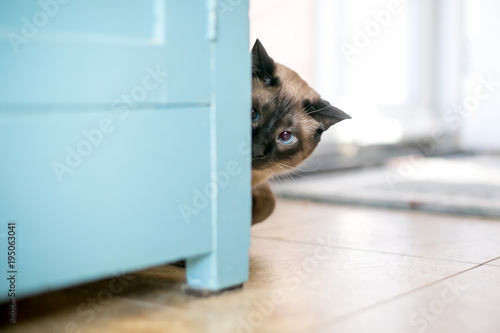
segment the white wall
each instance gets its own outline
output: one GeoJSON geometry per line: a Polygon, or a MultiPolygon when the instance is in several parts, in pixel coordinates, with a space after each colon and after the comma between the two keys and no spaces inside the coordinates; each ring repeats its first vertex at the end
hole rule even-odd
{"type": "MultiPolygon", "coordinates": [[[[402,85],[391,77],[403,72],[393,64],[384,67],[382,60],[397,53],[390,49],[396,39],[389,39],[395,31],[404,30],[404,15],[413,15],[415,10],[406,5],[407,1],[401,1],[404,5],[404,12],[394,17],[393,21],[351,65],[339,60],[338,35],[348,41],[352,40],[353,27],[338,23],[345,21],[361,27],[371,18],[370,11],[384,9],[391,0],[338,1],[330,0],[250,0],[250,40],[252,45],[257,37],[261,40],[271,57],[293,69],[330,101],[338,103],[350,81],[371,82],[375,78],[393,79],[394,83],[372,84],[380,90],[376,95],[379,100],[384,98],[383,91],[389,92],[387,99],[395,94],[393,84],[402,85]],[[360,75],[356,76],[347,70],[352,67],[357,68],[369,60],[376,64],[358,71],[360,75]],[[382,69],[387,70],[393,76],[377,74],[382,69]],[[353,16],[348,19],[344,18],[350,11],[353,16]],[[320,20],[326,14],[327,19],[320,20]],[[345,80],[338,80],[342,75],[345,80]]],[[[434,29],[440,29],[444,39],[438,41],[435,71],[420,76],[425,82],[417,83],[434,91],[439,90],[440,105],[436,110],[428,109],[439,119],[443,118],[441,112],[452,112],[452,125],[460,111],[459,144],[462,149],[481,151],[500,151],[500,18],[500,0],[439,0],[442,7],[434,29]],[[466,102],[473,103],[474,97],[478,100],[477,106],[470,104],[468,110],[457,111],[454,105],[462,105],[466,102]],[[489,92],[482,82],[489,80],[494,82],[489,92]],[[439,80],[439,89],[432,83],[439,80]],[[476,97],[478,90],[481,98],[476,97]]],[[[411,126],[402,127],[407,135],[411,130],[423,133],[437,126],[427,122],[420,124],[415,120],[423,119],[421,112],[404,112],[405,108],[400,108],[395,119],[402,123],[408,120],[411,126]],[[419,116],[412,118],[412,113],[419,116]]],[[[373,121],[383,118],[380,114],[376,120],[368,117],[362,112],[351,106],[347,108],[357,120],[336,129],[336,133],[340,135],[343,130],[355,135],[355,127],[368,134],[362,125],[364,120],[368,121],[369,128],[373,128],[373,121]]],[[[354,89],[357,94],[353,97],[355,101],[375,104],[363,89],[354,89]]],[[[413,40],[413,51],[424,48],[419,41],[413,40]]],[[[443,126],[450,125],[445,118],[443,126]]],[[[422,69],[414,64],[420,74],[422,69]]],[[[427,1],[430,5],[438,0],[427,1]]],[[[422,95],[417,99],[422,102],[422,95]]],[[[386,107],[382,110],[392,110],[386,107]]],[[[451,126],[456,131],[457,126],[451,126]]]]}
{"type": "Polygon", "coordinates": [[[257,38],[261,41],[269,54],[274,60],[294,70],[306,81],[310,84],[313,84],[314,74],[314,47],[315,43],[314,36],[314,1],[310,0],[250,0],[250,36],[251,48],[257,38]]]}
{"type": "Polygon", "coordinates": [[[500,1],[492,0],[465,0],[465,39],[464,50],[465,54],[464,83],[464,99],[469,98],[471,104],[466,112],[461,131],[461,144],[463,148],[481,151],[495,151],[500,152],[500,21],[499,17],[500,9],[500,1]],[[497,82],[497,86],[491,87],[489,91],[481,81],[490,77],[492,81],[497,82]],[[474,107],[474,97],[480,102],[474,107]],[[476,95],[476,89],[479,94],[479,99],[476,95]]]}

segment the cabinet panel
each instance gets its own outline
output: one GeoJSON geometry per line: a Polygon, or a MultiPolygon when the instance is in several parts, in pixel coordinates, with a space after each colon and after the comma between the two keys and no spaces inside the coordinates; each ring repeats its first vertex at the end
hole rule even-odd
{"type": "MultiPolygon", "coordinates": [[[[5,2],[0,13],[0,205],[0,244],[4,244],[8,221],[15,221],[17,232],[17,298],[182,259],[187,259],[186,280],[190,287],[210,291],[236,286],[247,280],[251,211],[250,121],[248,113],[251,107],[251,67],[248,49],[248,1],[240,1],[225,17],[212,15],[217,21],[217,38],[209,41],[207,37],[209,10],[216,11],[217,2],[204,0],[113,0],[101,1],[26,0],[5,2]]],[[[0,266],[7,267],[7,256],[0,256],[0,266]]],[[[0,289],[5,290],[8,281],[4,278],[0,289]]],[[[7,294],[0,294],[0,300],[7,300],[7,294]]]]}
{"type": "Polygon", "coordinates": [[[208,17],[206,1],[150,0],[146,1],[92,0],[81,2],[74,0],[62,5],[57,1],[11,1],[3,4],[0,13],[0,71],[2,78],[0,85],[0,104],[97,104],[112,105],[125,96],[135,104],[181,103],[208,104],[210,95],[210,50],[207,35],[208,17]]]}
{"type": "MultiPolygon", "coordinates": [[[[0,116],[0,149],[2,156],[0,167],[0,220],[3,230],[9,219],[17,222],[18,250],[17,264],[19,296],[124,272],[208,252],[212,250],[211,197],[209,119],[209,111],[205,108],[178,108],[162,110],[139,110],[123,119],[110,112],[89,111],[28,114],[18,112],[0,116]]],[[[5,256],[0,256],[0,265],[7,268],[5,256]]]]}

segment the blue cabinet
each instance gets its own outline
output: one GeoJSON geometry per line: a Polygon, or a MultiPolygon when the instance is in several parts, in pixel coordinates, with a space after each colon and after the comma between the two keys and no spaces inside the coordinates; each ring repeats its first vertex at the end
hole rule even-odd
{"type": "MultiPolygon", "coordinates": [[[[216,14],[221,5],[211,0],[87,1],[19,1],[2,4],[0,14],[0,231],[1,249],[0,264],[5,274],[15,275],[16,298],[183,259],[187,260],[187,283],[191,288],[215,291],[240,284],[248,278],[248,252],[251,215],[250,117],[251,79],[248,34],[248,2],[240,1],[222,16],[216,14]],[[6,249],[13,240],[15,253],[9,259],[6,249]]],[[[1,290],[10,289],[6,279],[1,279],[1,290]]],[[[1,291],[0,300],[8,300],[7,293],[1,291]]]]}

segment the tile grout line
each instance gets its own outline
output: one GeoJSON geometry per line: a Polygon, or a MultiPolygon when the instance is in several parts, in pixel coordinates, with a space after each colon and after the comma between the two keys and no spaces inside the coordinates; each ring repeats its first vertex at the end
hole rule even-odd
{"type": "MultiPolygon", "coordinates": [[[[401,253],[397,253],[384,251],[355,248],[342,246],[325,244],[303,241],[289,240],[280,238],[270,237],[256,236],[252,236],[252,238],[256,238],[266,240],[271,240],[309,245],[316,245],[326,246],[332,248],[344,249],[349,250],[368,252],[395,255],[411,257],[415,258],[428,259],[434,260],[451,262],[468,264],[475,265],[480,265],[481,263],[465,261],[447,259],[427,257],[423,256],[414,255],[401,253]]],[[[499,258],[495,258],[494,261],[499,258]]],[[[487,262],[492,261],[488,260],[487,262]]]]}
{"type": "Polygon", "coordinates": [[[451,278],[480,267],[485,265],[488,266],[495,267],[495,265],[486,265],[490,262],[499,259],[500,257],[496,257],[498,258],[490,259],[485,262],[464,270],[458,272],[446,277],[427,284],[403,293],[361,308],[353,311],[349,313],[338,316],[338,317],[327,320],[321,323],[315,324],[309,327],[307,331],[305,330],[302,332],[310,332],[312,328],[318,329],[327,325],[347,318],[369,310],[376,307],[403,297],[410,294],[447,280],[451,278]]]}
{"type": "Polygon", "coordinates": [[[489,266],[500,267],[500,264],[489,264],[490,262],[495,261],[499,259],[500,259],[500,255],[499,257],[489,260],[482,264],[489,266]]]}

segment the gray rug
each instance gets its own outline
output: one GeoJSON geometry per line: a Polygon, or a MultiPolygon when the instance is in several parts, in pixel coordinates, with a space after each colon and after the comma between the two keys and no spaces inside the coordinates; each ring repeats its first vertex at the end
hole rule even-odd
{"type": "Polygon", "coordinates": [[[392,160],[381,167],[352,171],[296,177],[291,181],[276,181],[272,186],[278,197],[332,203],[381,207],[467,215],[482,216],[500,218],[500,156],[470,156],[451,158],[400,158],[392,160]]]}

